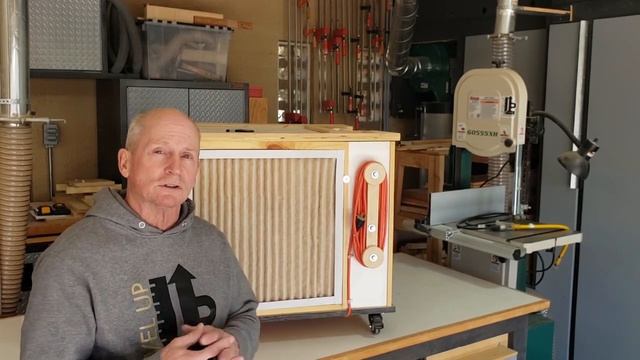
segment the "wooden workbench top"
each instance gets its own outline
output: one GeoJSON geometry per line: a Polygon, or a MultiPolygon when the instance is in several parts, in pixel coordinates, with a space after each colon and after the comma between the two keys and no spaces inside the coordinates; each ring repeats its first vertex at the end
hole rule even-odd
{"type": "Polygon", "coordinates": [[[245,140],[250,141],[286,141],[309,142],[380,141],[399,141],[401,135],[397,133],[367,130],[353,130],[352,126],[340,125],[319,125],[283,124],[222,124],[198,123],[201,133],[201,148],[206,149],[208,144],[221,141],[245,140]]]}

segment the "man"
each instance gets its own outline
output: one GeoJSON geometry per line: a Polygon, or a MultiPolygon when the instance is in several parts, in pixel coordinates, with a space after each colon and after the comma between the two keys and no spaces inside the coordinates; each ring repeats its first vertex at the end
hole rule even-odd
{"type": "Polygon", "coordinates": [[[199,165],[199,130],[187,116],[174,109],[157,109],[138,116],[130,125],[125,148],[118,152],[118,167],[128,183],[125,195],[112,190],[103,190],[96,194],[96,202],[85,218],[67,230],[40,257],[33,276],[33,286],[22,330],[21,359],[135,359],[145,357],[157,359],[251,359],[256,351],[259,332],[255,296],[223,234],[213,226],[194,216],[194,203],[187,198],[195,183],[199,165]]]}

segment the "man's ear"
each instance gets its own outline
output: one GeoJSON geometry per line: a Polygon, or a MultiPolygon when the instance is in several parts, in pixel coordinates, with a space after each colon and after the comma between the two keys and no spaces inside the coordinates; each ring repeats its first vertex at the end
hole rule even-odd
{"type": "Polygon", "coordinates": [[[120,172],[123,177],[128,178],[130,171],[130,153],[127,149],[121,148],[118,152],[118,167],[120,172]]]}

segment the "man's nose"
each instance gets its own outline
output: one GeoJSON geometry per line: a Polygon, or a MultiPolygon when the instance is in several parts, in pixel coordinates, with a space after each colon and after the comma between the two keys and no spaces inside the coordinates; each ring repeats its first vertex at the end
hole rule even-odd
{"type": "Polygon", "coordinates": [[[180,173],[180,156],[176,155],[169,157],[168,161],[165,168],[166,173],[169,174],[179,175],[180,173]]]}

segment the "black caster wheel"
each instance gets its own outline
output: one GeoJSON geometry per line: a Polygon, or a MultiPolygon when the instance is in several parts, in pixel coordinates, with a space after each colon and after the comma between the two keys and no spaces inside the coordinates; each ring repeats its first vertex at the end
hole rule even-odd
{"type": "Polygon", "coordinates": [[[368,315],[369,321],[369,327],[371,332],[376,335],[380,333],[381,329],[385,328],[384,327],[383,319],[381,314],[370,314],[368,315]]]}

